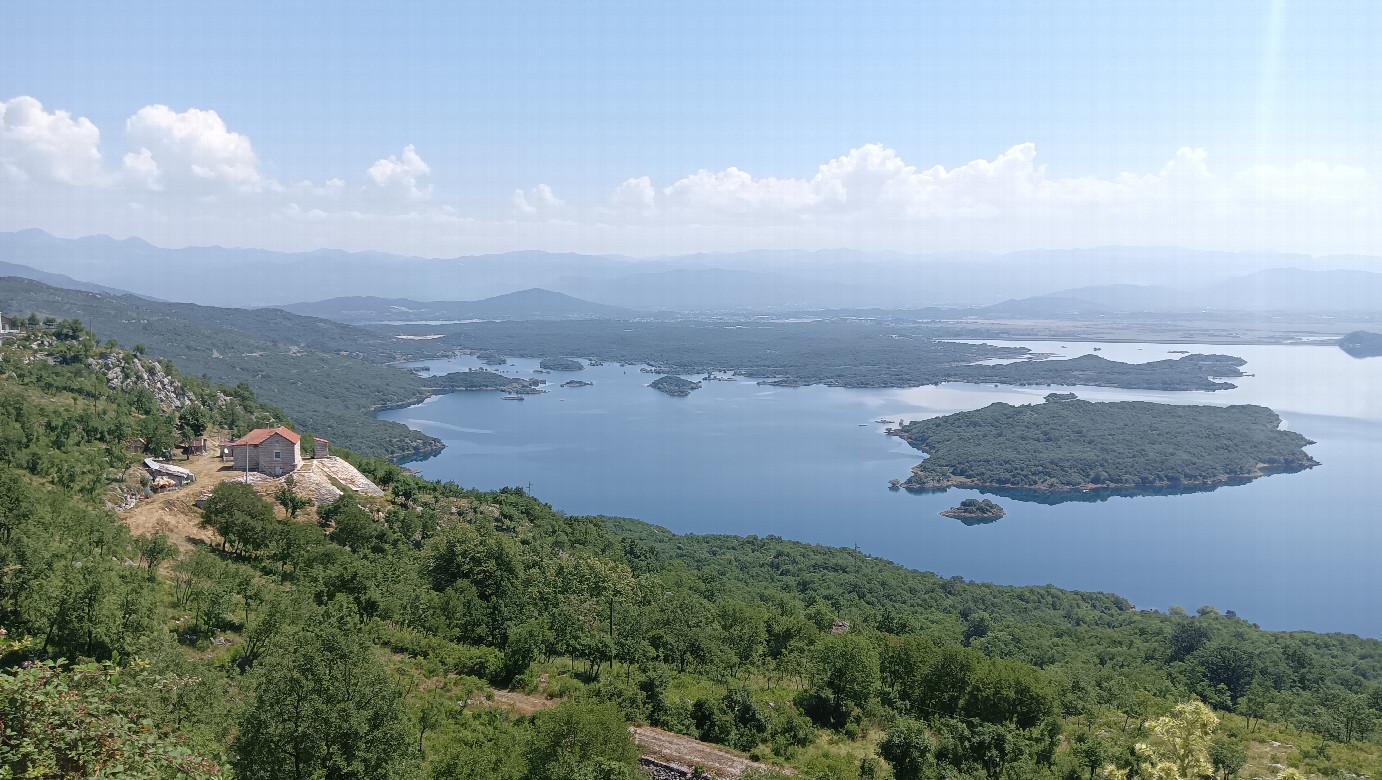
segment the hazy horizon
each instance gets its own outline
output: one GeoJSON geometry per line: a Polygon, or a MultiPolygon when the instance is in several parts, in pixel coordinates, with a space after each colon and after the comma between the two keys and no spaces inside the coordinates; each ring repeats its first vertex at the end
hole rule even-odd
{"type": "Polygon", "coordinates": [[[1368,48],[1382,33],[1382,9],[1337,1],[1302,8],[1286,3],[1111,5],[1089,2],[1038,11],[983,5],[867,3],[843,15],[824,3],[685,9],[547,3],[516,16],[497,3],[460,8],[425,2],[339,15],[330,6],[257,4],[181,14],[152,0],[118,7],[84,2],[9,5],[2,15],[10,32],[0,68],[0,230],[39,228],[58,235],[137,236],[159,246],[244,246],[291,252],[324,248],[442,257],[526,250],[638,256],[837,247],[914,253],[1175,245],[1197,251],[1281,251],[1314,255],[1382,254],[1378,78],[1368,48]]]}

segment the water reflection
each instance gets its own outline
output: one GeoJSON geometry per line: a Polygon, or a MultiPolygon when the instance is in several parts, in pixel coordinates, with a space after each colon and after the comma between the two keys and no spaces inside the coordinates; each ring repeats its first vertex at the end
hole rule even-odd
{"type": "MultiPolygon", "coordinates": [[[[962,489],[1022,502],[1053,506],[1071,502],[1095,503],[1107,501],[1112,498],[1164,496],[1173,496],[1212,492],[1223,488],[1241,486],[1270,475],[1298,473],[1312,466],[1296,466],[1266,469],[1260,477],[1233,477],[1221,482],[1209,484],[1189,484],[1127,487],[1106,487],[1057,491],[1016,488],[966,486],[962,489]]],[[[928,489],[907,487],[904,492],[914,495],[934,496],[957,488],[948,487],[928,489]]]]}

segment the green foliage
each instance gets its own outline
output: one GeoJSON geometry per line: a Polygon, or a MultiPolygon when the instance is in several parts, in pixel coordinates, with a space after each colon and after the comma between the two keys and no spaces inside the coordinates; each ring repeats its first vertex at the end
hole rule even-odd
{"type": "Polygon", "coordinates": [[[408,777],[413,770],[416,743],[412,738],[400,693],[364,636],[334,608],[279,638],[280,647],[270,655],[254,681],[253,696],[240,719],[233,749],[239,757],[235,765],[237,777],[253,780],[323,776],[330,778],[369,780],[408,777]]]}
{"type": "Polygon", "coordinates": [[[1223,736],[1219,736],[1212,741],[1208,749],[1208,755],[1215,772],[1222,780],[1227,780],[1236,775],[1246,762],[1247,755],[1241,744],[1230,738],[1223,736]]]}
{"type": "Polygon", "coordinates": [[[559,358],[544,358],[539,362],[540,368],[551,371],[578,371],[584,369],[584,365],[580,361],[567,358],[559,358]]]}
{"type": "MultiPolygon", "coordinates": [[[[53,288],[34,281],[12,277],[0,279],[0,310],[26,310],[76,315],[103,338],[114,338],[156,355],[176,355],[181,369],[189,375],[209,377],[209,381],[252,388],[283,406],[295,420],[336,444],[383,456],[437,449],[439,441],[397,423],[375,419],[368,413],[380,408],[415,403],[435,391],[480,388],[510,390],[533,387],[533,381],[506,378],[489,372],[462,373],[433,378],[417,376],[384,363],[443,354],[448,350],[433,342],[402,341],[356,327],[270,309],[243,310],[151,301],[53,288]]],[[[95,352],[95,337],[88,340],[58,342],[55,347],[78,364],[95,352]]],[[[248,424],[227,426],[241,432],[255,426],[248,424]]],[[[214,400],[201,401],[210,410],[219,409],[214,400]]]]}
{"type": "MultiPolygon", "coordinates": [[[[0,670],[0,776],[44,780],[80,777],[105,777],[130,780],[221,777],[220,767],[213,761],[190,750],[181,738],[165,736],[151,721],[139,719],[131,705],[137,689],[157,684],[158,680],[132,680],[111,663],[67,666],[40,660],[14,669],[0,670]]],[[[15,649],[0,633],[0,654],[15,649]]]]}
{"type": "Polygon", "coordinates": [[[272,542],[275,527],[278,523],[271,505],[259,496],[252,486],[243,482],[223,481],[215,487],[203,507],[203,525],[213,530],[223,538],[223,548],[243,554],[251,554],[268,548],[272,542]]]}
{"type": "Polygon", "coordinates": [[[1142,487],[1220,482],[1236,476],[1256,476],[1261,468],[1298,469],[1315,464],[1302,448],[1311,442],[1296,432],[1280,430],[1280,417],[1265,407],[1245,405],[1224,407],[1173,405],[1131,401],[1102,403],[1069,401],[1023,406],[995,403],[983,408],[910,423],[902,428],[903,438],[930,455],[902,485],[927,488],[955,484],[1064,490],[1093,486],[1142,487]]]}
{"type": "Polygon", "coordinates": [[[663,375],[647,386],[671,396],[678,397],[686,397],[693,391],[702,387],[699,382],[691,381],[675,375],[663,375]]]}
{"type": "Polygon", "coordinates": [[[889,763],[897,780],[921,780],[929,767],[934,749],[930,736],[924,724],[914,720],[903,718],[894,722],[880,742],[878,748],[879,755],[889,763]]]}
{"type": "MultiPolygon", "coordinates": [[[[761,756],[769,749],[807,778],[884,777],[872,741],[898,777],[1037,778],[1124,772],[1170,762],[1175,735],[1157,716],[1192,696],[1250,717],[1245,728],[1280,735],[1282,719],[1355,750],[1372,736],[1382,699],[1382,644],[1349,636],[1264,632],[1228,613],[1202,609],[1196,617],[1140,613],[1118,596],[1045,587],[1003,587],[917,572],[853,551],[754,537],[677,535],[633,520],[566,516],[519,489],[481,491],[411,477],[394,464],[334,450],[388,490],[383,498],[350,494],[319,512],[324,525],[277,520],[270,504],[239,482],[217,486],[203,516],[227,538],[224,551],[200,546],[167,568],[168,539],[134,540],[99,503],[114,460],[107,450],[135,431],[134,394],[109,388],[99,373],[81,364],[44,363],[7,373],[0,402],[0,626],[35,638],[26,652],[0,657],[0,670],[62,658],[122,659],[132,689],[125,712],[140,712],[155,732],[230,764],[240,777],[384,777],[428,773],[435,778],[628,777],[633,761],[624,720],[635,718],[761,756]],[[484,682],[542,691],[562,704],[530,719],[479,706],[484,682]],[[1141,758],[1132,747],[1144,739],[1151,745],[1141,758]]],[[[213,416],[270,414],[247,387],[219,388],[178,377],[213,416]]],[[[1231,756],[1212,743],[1198,754],[1206,773],[1231,756]]],[[[1329,759],[1312,745],[1309,760],[1322,770],[1329,759]]]]}
{"type": "Polygon", "coordinates": [[[848,714],[851,709],[864,706],[874,694],[879,684],[879,655],[872,643],[854,633],[825,635],[812,649],[809,660],[812,691],[818,693],[823,699],[831,720],[836,720],[848,714]]]}
{"type": "Polygon", "coordinates": [[[556,708],[535,714],[531,734],[524,750],[527,780],[567,780],[574,778],[633,780],[638,756],[638,751],[618,710],[611,704],[571,701],[559,704],[556,708]]]}

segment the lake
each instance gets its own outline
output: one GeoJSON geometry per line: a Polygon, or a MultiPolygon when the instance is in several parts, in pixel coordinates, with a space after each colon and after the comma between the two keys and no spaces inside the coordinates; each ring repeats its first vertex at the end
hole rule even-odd
{"type": "MultiPolygon", "coordinates": [[[[1382,532],[1374,515],[1382,442],[1382,358],[1359,360],[1325,346],[1231,346],[989,341],[1068,358],[1090,353],[1133,363],[1179,356],[1171,350],[1233,354],[1248,361],[1234,391],[1180,393],[1099,388],[1004,387],[954,384],[907,389],[790,388],[758,386],[753,380],[707,381],[687,398],[672,398],[645,386],[657,376],[614,364],[535,376],[536,360],[515,360],[497,369],[511,376],[547,378],[550,392],[510,402],[491,392],[459,392],[378,414],[445,440],[447,450],[413,465],[427,477],[487,489],[521,485],[565,513],[631,516],[680,532],[774,535],[807,542],[852,547],[921,570],[1007,584],[1041,584],[1118,593],[1142,608],[1217,606],[1269,628],[1348,632],[1382,638],[1382,611],[1375,608],[1382,585],[1382,532]],[[982,407],[996,401],[1037,404],[1052,390],[1071,391],[1086,399],[1227,405],[1253,402],[1277,410],[1286,426],[1317,442],[1306,449],[1322,466],[1202,492],[1135,497],[1095,496],[1053,505],[1001,495],[1007,518],[971,527],[937,513],[985,491],[955,488],[925,495],[887,489],[888,479],[904,479],[923,454],[889,435],[875,419],[912,420],[982,407]],[[591,387],[559,387],[571,378],[594,382],[591,387]]],[[[468,356],[422,363],[441,373],[481,366],[468,356]]]]}

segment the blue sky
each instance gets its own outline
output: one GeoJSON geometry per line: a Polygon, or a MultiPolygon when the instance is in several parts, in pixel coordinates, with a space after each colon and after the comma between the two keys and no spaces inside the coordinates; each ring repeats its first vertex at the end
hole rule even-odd
{"type": "MultiPolygon", "coordinates": [[[[63,110],[100,130],[99,170],[45,191],[43,154],[82,155],[84,149],[34,145],[35,112],[12,110],[0,128],[0,156],[11,169],[0,228],[35,226],[70,233],[138,229],[165,243],[240,240],[287,248],[323,243],[439,254],[530,245],[588,251],[751,248],[796,242],[925,250],[1156,242],[1254,248],[1258,242],[1304,251],[1382,251],[1375,228],[1382,92],[1382,4],[1363,2],[875,2],[853,3],[459,2],[333,3],[10,2],[0,8],[0,101],[30,96],[47,116],[63,110]],[[1178,230],[1178,216],[1138,195],[1060,191],[1042,196],[1041,223],[1019,196],[966,211],[953,204],[984,199],[952,181],[943,208],[913,180],[905,207],[869,209],[847,184],[784,194],[766,179],[811,182],[821,166],[874,143],[916,171],[994,161],[1024,143],[1036,149],[1026,174],[1050,182],[1162,176],[1181,150],[1197,153],[1214,182],[1221,225],[1178,230]],[[259,199],[209,190],[203,170],[182,190],[172,169],[191,158],[175,149],[135,145],[126,124],[147,105],[209,112],[251,147],[259,199]],[[1275,224],[1342,178],[1350,197],[1287,235],[1263,237],[1252,223],[1275,224]],[[1089,199],[1119,197],[1127,233],[1078,231],[1069,225],[1089,199]],[[407,147],[423,167],[406,168],[398,203],[373,196],[368,170],[380,160],[402,161],[407,147]],[[139,198],[121,157],[147,148],[160,174],[139,198]],[[267,215],[318,213],[339,232],[259,227],[267,215]],[[650,188],[635,219],[609,205],[620,184],[645,177],[650,188]],[[683,199],[668,190],[696,173],[734,169],[753,179],[711,182],[683,199]],[[312,182],[318,191],[335,178],[338,197],[283,191],[290,182],[312,182]],[[412,217],[411,231],[382,225],[383,216],[412,217]],[[346,213],[381,218],[345,229],[346,213]],[[1253,207],[1243,187],[1275,199],[1253,207]],[[710,185],[737,197],[719,202],[705,193],[710,185]],[[1055,214],[1051,201],[1084,203],[1055,214]],[[935,224],[970,219],[969,230],[935,224]],[[414,235],[427,223],[436,240],[414,235]]],[[[166,116],[160,126],[185,145],[188,131],[166,116]]]]}

